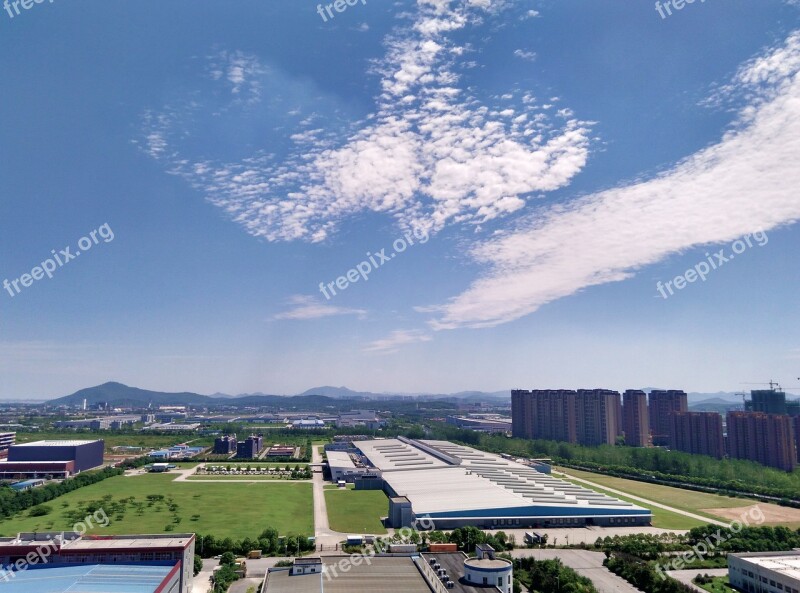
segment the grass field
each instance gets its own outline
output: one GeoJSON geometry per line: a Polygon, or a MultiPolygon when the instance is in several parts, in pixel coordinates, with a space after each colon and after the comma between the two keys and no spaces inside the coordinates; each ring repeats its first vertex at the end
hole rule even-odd
{"type": "Polygon", "coordinates": [[[67,440],[71,439],[88,440],[96,440],[101,439],[105,441],[106,453],[111,453],[114,446],[139,446],[145,449],[158,449],[190,441],[193,446],[208,446],[213,445],[214,437],[204,437],[185,435],[155,435],[144,433],[130,433],[120,434],[109,431],[81,432],[70,431],[41,431],[37,432],[18,432],[16,442],[21,443],[42,440],[67,440]]]}
{"type": "MultiPolygon", "coordinates": [[[[611,492],[603,488],[590,486],[583,482],[575,480],[570,480],[566,480],[574,483],[625,501],[650,509],[653,515],[652,523],[653,527],[664,529],[685,530],[706,524],[705,522],[693,519],[672,511],[655,507],[649,507],[645,504],[628,497],[611,492]]],[[[571,472],[575,470],[568,470],[571,472]]]]}
{"type": "Polygon", "coordinates": [[[381,516],[386,516],[388,509],[388,500],[383,491],[342,489],[336,488],[334,489],[325,489],[324,493],[327,507],[330,528],[335,531],[346,533],[369,534],[382,535],[387,533],[380,520],[381,516]]]}
{"type": "Polygon", "coordinates": [[[175,476],[147,474],[131,477],[119,476],[76,490],[45,504],[52,509],[49,514],[39,517],[30,517],[27,511],[11,519],[0,522],[0,533],[7,536],[23,531],[38,531],[67,529],[87,515],[90,509],[103,509],[110,519],[110,526],[94,531],[111,534],[136,533],[164,533],[169,525],[174,532],[196,532],[230,538],[256,537],[267,526],[275,527],[281,534],[294,533],[313,535],[312,485],[301,483],[242,484],[173,482],[175,476]],[[148,495],[155,497],[162,496],[163,500],[149,500],[148,495]]]}
{"type": "Polygon", "coordinates": [[[711,514],[702,509],[729,508],[741,508],[753,504],[753,500],[722,496],[620,478],[571,469],[566,469],[568,474],[591,481],[599,485],[615,489],[656,502],[717,520],[724,520],[724,517],[711,514]]]}

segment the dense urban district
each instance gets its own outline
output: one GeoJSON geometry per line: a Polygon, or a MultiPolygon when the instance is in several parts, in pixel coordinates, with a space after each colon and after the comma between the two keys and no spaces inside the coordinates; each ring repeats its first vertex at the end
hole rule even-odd
{"type": "Polygon", "coordinates": [[[284,593],[381,591],[387,593],[477,591],[564,593],[726,591],[800,593],[800,404],[774,383],[743,398],[694,400],[681,390],[534,390],[430,396],[383,396],[322,388],[294,397],[261,396],[221,397],[153,392],[110,383],[47,402],[3,404],[0,409],[0,586],[7,593],[90,591],[101,593],[284,593]]]}

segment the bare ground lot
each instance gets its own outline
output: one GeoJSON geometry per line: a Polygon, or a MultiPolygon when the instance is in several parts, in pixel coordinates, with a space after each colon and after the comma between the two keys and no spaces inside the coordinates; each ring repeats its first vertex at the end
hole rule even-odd
{"type": "Polygon", "coordinates": [[[723,518],[729,520],[744,520],[741,518],[746,517],[752,526],[758,525],[756,519],[760,517],[759,510],[764,516],[764,520],[763,525],[781,525],[792,528],[800,528],[800,509],[785,507],[769,503],[759,503],[748,506],[733,508],[725,508],[703,509],[703,511],[723,518]]]}

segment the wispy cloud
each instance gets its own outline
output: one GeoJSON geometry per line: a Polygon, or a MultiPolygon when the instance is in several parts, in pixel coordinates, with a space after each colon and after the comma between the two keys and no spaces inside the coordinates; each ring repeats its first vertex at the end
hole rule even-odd
{"type": "MultiPolygon", "coordinates": [[[[343,219],[366,210],[392,215],[401,227],[435,232],[450,224],[479,224],[519,211],[532,196],[564,187],[585,165],[589,148],[589,124],[563,112],[545,115],[545,108],[529,101],[516,105],[487,105],[459,87],[458,65],[464,65],[467,48],[455,42],[451,36],[509,5],[503,0],[419,0],[412,24],[397,31],[386,42],[386,57],[374,68],[382,83],[375,112],[342,135],[340,129],[310,137],[307,130],[294,130],[295,149],[280,163],[256,155],[239,162],[198,161],[181,154],[180,146],[167,146],[166,137],[182,138],[184,134],[148,129],[150,154],[165,161],[171,172],[182,175],[252,234],[273,241],[305,240],[315,242],[325,240],[343,219]]],[[[235,52],[213,62],[212,72],[220,80],[227,80],[237,93],[250,78],[244,73],[264,70],[250,57],[235,52]]]]}
{"type": "Polygon", "coordinates": [[[747,98],[737,124],[716,144],[701,151],[653,179],[597,193],[563,205],[545,208],[518,221],[514,229],[473,248],[472,257],[487,268],[484,274],[465,291],[443,305],[423,310],[438,312],[429,324],[436,329],[495,326],[528,315],[543,305],[591,286],[628,279],[643,267],[690,248],[727,242],[748,233],[794,223],[800,218],[800,166],[800,33],[793,33],[780,48],[745,64],[724,92],[747,98]]]}
{"type": "Polygon", "coordinates": [[[363,319],[367,314],[366,310],[341,307],[326,304],[310,296],[302,295],[295,295],[289,299],[290,309],[274,316],[275,320],[307,320],[318,319],[326,317],[346,315],[355,315],[363,319]]]}
{"type": "Polygon", "coordinates": [[[538,55],[534,52],[521,49],[517,49],[513,52],[515,56],[525,60],[531,61],[535,61],[538,55]]]}
{"type": "Polygon", "coordinates": [[[429,333],[419,330],[394,330],[388,337],[374,341],[367,346],[364,350],[366,352],[391,353],[396,352],[400,346],[402,346],[414,343],[427,342],[433,339],[429,333]]]}

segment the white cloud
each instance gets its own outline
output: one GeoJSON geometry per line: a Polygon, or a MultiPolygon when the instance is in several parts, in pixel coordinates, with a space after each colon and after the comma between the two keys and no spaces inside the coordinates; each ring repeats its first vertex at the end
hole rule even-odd
{"type": "Polygon", "coordinates": [[[367,312],[365,310],[340,307],[327,304],[318,300],[313,297],[304,295],[295,295],[289,299],[290,309],[274,316],[274,320],[310,320],[333,316],[350,315],[355,315],[360,318],[364,318],[367,312]]]}
{"type": "MultiPolygon", "coordinates": [[[[394,217],[400,226],[435,232],[450,224],[464,223],[476,225],[519,211],[532,196],[563,187],[584,167],[588,156],[590,125],[573,117],[544,116],[536,105],[523,103],[516,109],[491,109],[460,89],[456,66],[466,50],[451,39],[451,34],[481,20],[483,13],[501,11],[508,3],[501,0],[470,0],[464,3],[447,0],[418,0],[414,23],[387,39],[387,56],[377,67],[383,91],[377,99],[377,111],[350,131],[344,140],[325,133],[315,135],[304,129],[294,131],[296,150],[280,163],[257,156],[235,163],[203,161],[203,173],[198,173],[194,160],[181,156],[165,140],[183,135],[159,127],[144,134],[161,133],[149,153],[168,162],[170,172],[183,176],[250,233],[271,241],[304,240],[314,242],[325,240],[345,218],[364,211],[382,212],[394,217]]],[[[212,63],[212,76],[234,85],[232,92],[238,94],[265,69],[251,57],[236,52],[212,63]]]]}
{"type": "Polygon", "coordinates": [[[800,33],[795,33],[780,47],[746,64],[724,92],[748,98],[738,122],[717,144],[704,149],[654,179],[597,193],[563,205],[545,208],[517,222],[515,229],[475,247],[471,255],[488,270],[462,293],[442,306],[422,308],[439,312],[430,324],[436,329],[495,326],[532,313],[545,304],[592,286],[627,279],[641,268],[691,248],[731,241],[745,234],[793,223],[800,219],[800,93],[800,33]]]}
{"type": "Polygon", "coordinates": [[[229,83],[230,92],[239,99],[250,104],[257,103],[261,96],[261,79],[267,71],[256,56],[239,51],[231,52],[223,51],[209,58],[209,74],[213,80],[219,80],[223,78],[229,83]]]}
{"type": "Polygon", "coordinates": [[[377,340],[368,345],[364,350],[366,352],[392,353],[397,351],[399,347],[414,343],[427,342],[432,340],[432,336],[424,331],[418,330],[395,330],[390,335],[385,338],[377,340]]]}
{"type": "Polygon", "coordinates": [[[514,56],[530,61],[535,61],[537,55],[535,52],[519,49],[514,50],[514,56]]]}

